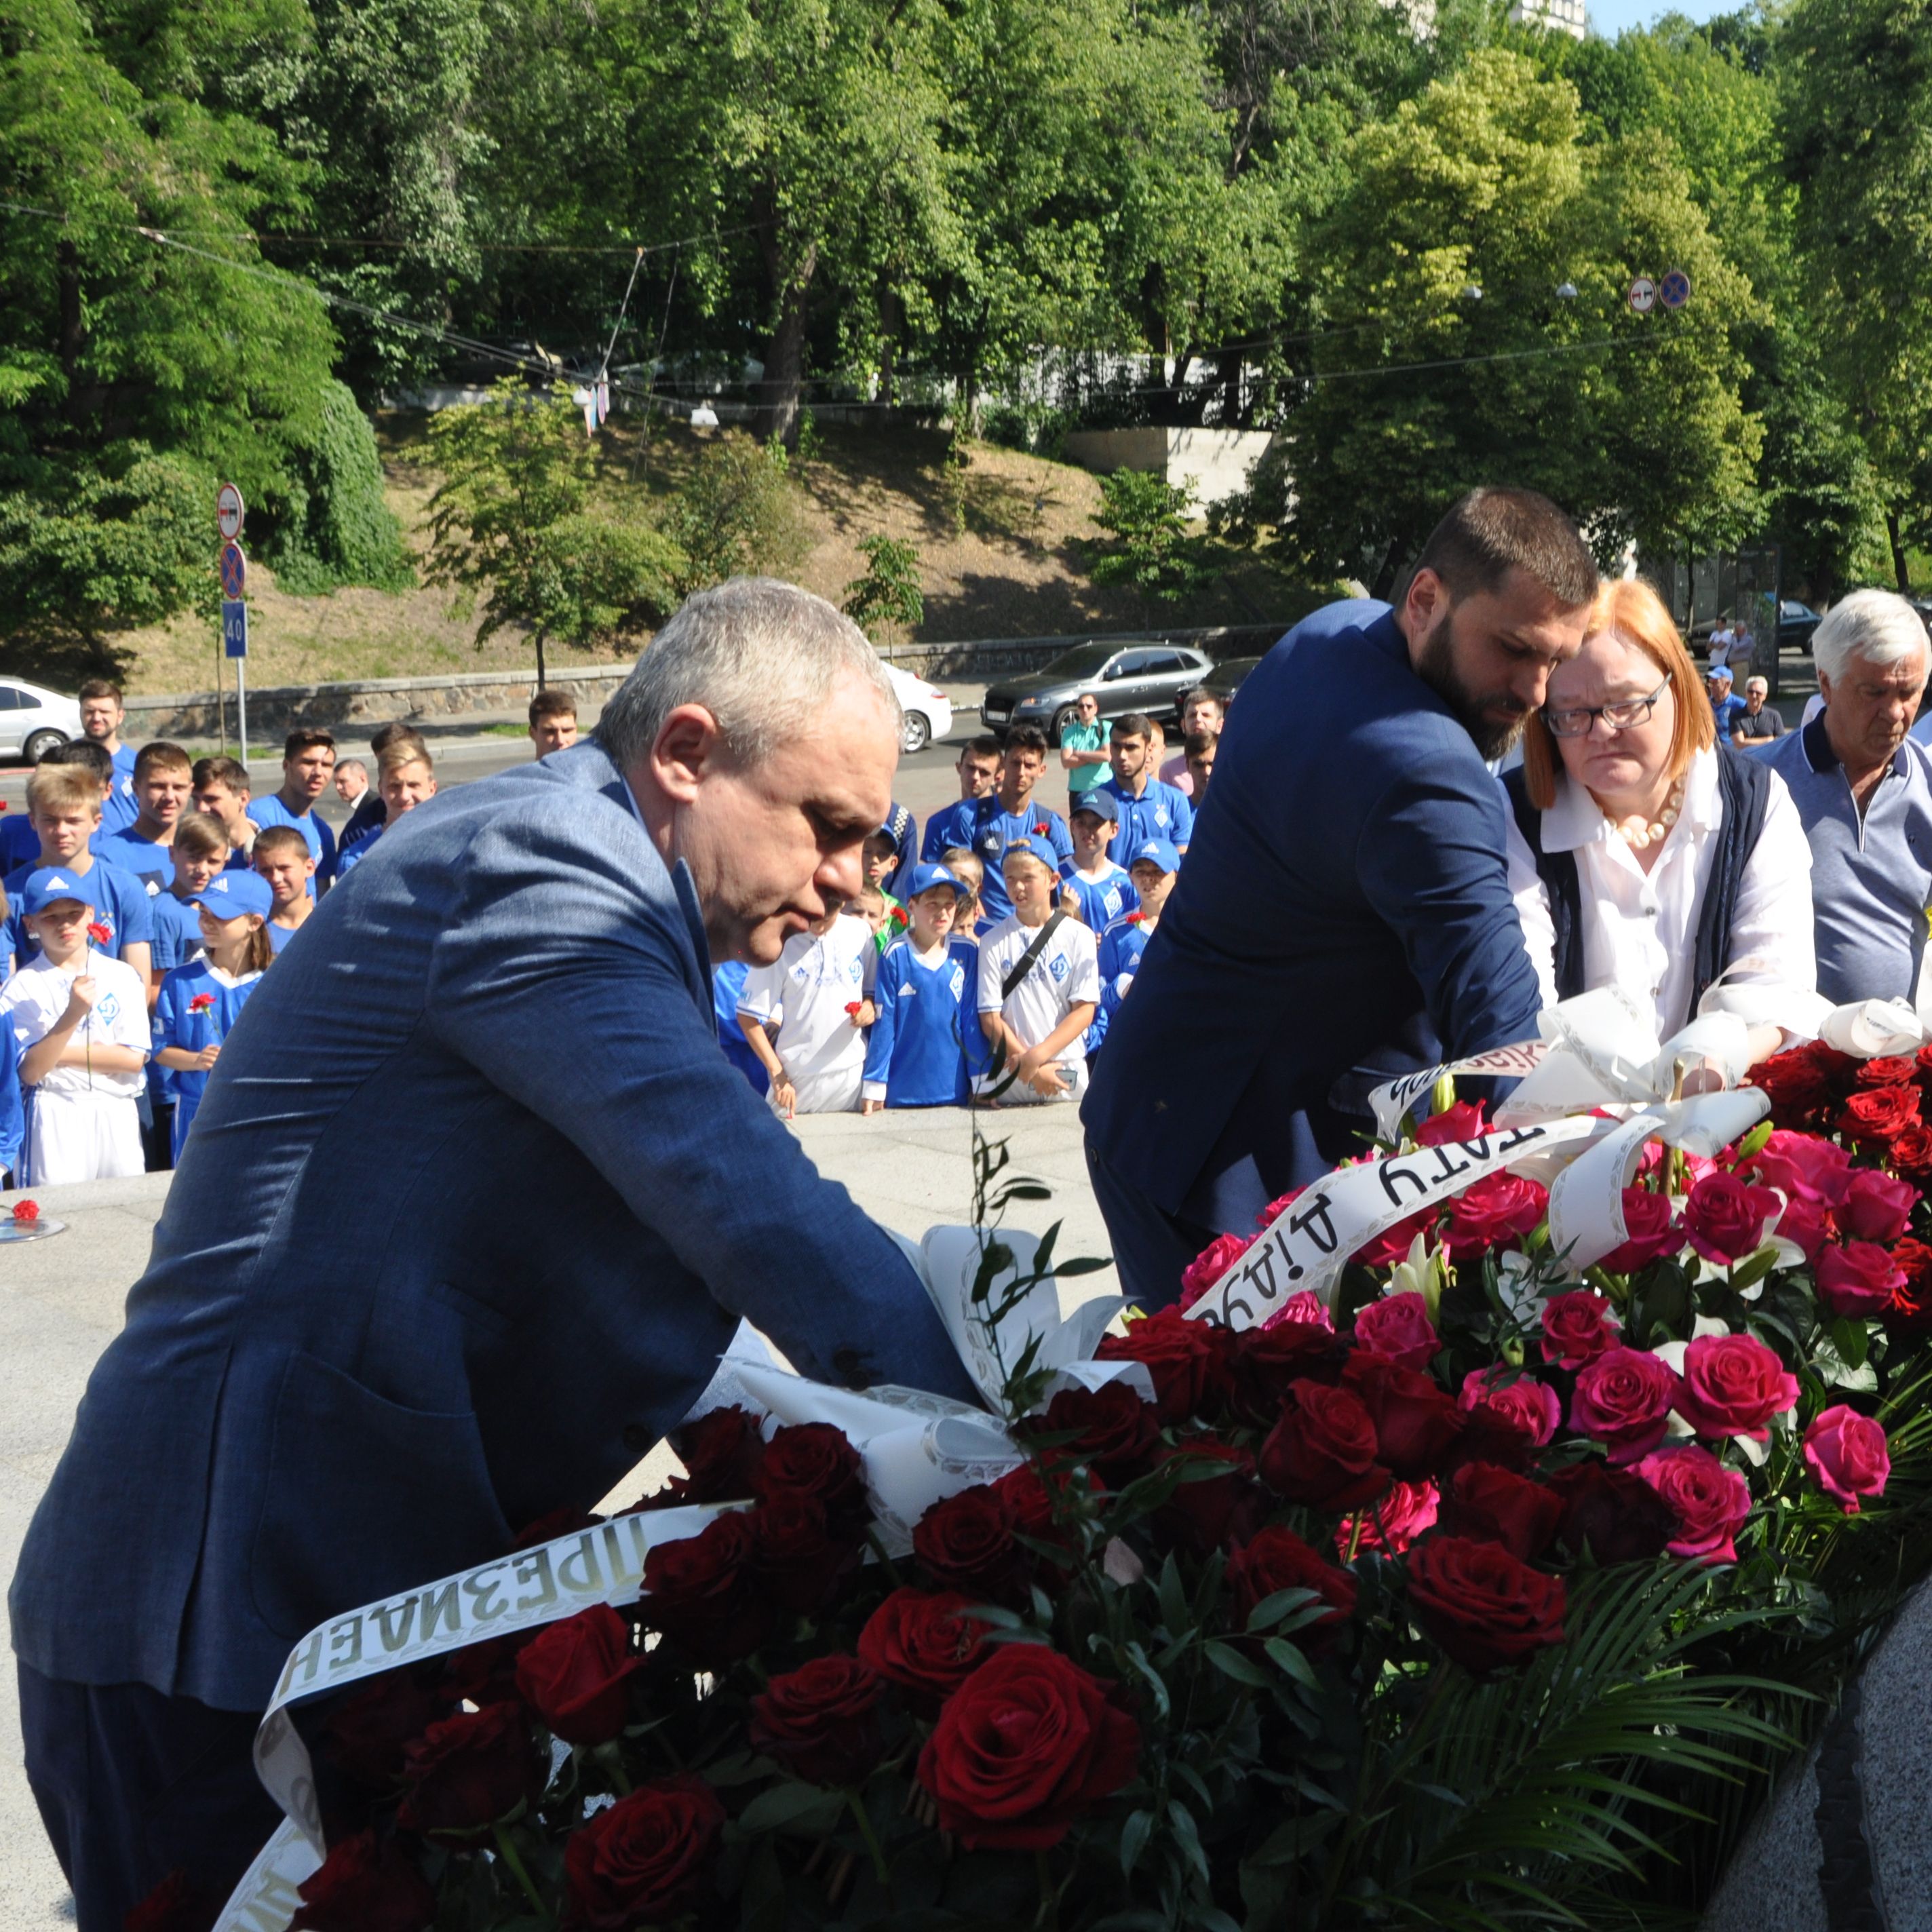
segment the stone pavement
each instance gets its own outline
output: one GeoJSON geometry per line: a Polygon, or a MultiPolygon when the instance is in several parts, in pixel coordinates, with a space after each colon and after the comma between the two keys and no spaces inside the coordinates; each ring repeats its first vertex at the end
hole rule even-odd
{"type": "MultiPolygon", "coordinates": [[[[10,1578],[20,1543],[69,1432],[74,1412],[96,1356],[121,1325],[124,1295],[145,1265],[152,1229],[165,1199],[168,1177],[160,1176],[34,1192],[46,1216],[68,1222],[68,1231],[49,1240],[0,1247],[0,1358],[8,1364],[8,1400],[0,1414],[0,1577],[10,1578]]],[[[916,1238],[932,1224],[968,1221],[972,1202],[971,1118],[962,1109],[810,1118],[797,1124],[800,1138],[820,1167],[880,1221],[916,1238]]],[[[73,1924],[70,1904],[21,1773],[14,1675],[9,1656],[0,1671],[0,1932],[53,1932],[73,1924]]],[[[1009,1225],[1039,1233],[1063,1216],[1062,1256],[1106,1254],[1106,1232],[1086,1182],[1076,1114],[1064,1106],[981,1115],[987,1133],[1009,1144],[1014,1165],[1054,1189],[1052,1202],[1016,1204],[1009,1225]]],[[[1111,1270],[1069,1284],[1070,1298],[1115,1291],[1111,1270]]],[[[641,1470],[617,1486],[626,1502],[652,1484],[641,1470]]],[[[0,1214],[16,1197],[0,1195],[0,1214]]]]}

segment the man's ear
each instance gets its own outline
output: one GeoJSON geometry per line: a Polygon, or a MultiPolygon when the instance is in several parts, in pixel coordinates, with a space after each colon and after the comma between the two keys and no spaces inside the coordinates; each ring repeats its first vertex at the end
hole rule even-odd
{"type": "Polygon", "coordinates": [[[658,789],[675,802],[692,803],[704,778],[727,753],[724,738],[715,716],[702,706],[688,704],[676,707],[664,718],[647,758],[651,774],[658,789]]]}
{"type": "Polygon", "coordinates": [[[1405,627],[1412,643],[1426,635],[1450,600],[1447,588],[1433,570],[1424,568],[1415,571],[1404,597],[1403,611],[1405,627]]]}

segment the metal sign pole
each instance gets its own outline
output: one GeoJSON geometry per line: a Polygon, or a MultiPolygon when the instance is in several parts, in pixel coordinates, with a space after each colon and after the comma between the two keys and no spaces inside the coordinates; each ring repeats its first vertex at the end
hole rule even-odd
{"type": "Polygon", "coordinates": [[[238,734],[239,743],[239,760],[245,771],[248,763],[248,740],[246,709],[245,657],[237,657],[236,660],[238,705],[238,734]]]}

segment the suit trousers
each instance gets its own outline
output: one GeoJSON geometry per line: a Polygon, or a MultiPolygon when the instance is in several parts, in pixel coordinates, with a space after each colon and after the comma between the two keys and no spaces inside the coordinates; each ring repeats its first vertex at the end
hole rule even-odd
{"type": "Polygon", "coordinates": [[[28,1782],[57,1857],[75,1895],[79,1932],[122,1932],[126,1915],[173,1872],[181,1871],[211,1916],[220,1906],[280,1820],[280,1810],[256,1778],[250,1751],[259,1718],[248,1713],[220,1710],[136,1682],[99,1686],[49,1679],[23,1664],[19,1666],[20,1718],[28,1782]]]}
{"type": "Polygon", "coordinates": [[[1167,1212],[1148,1198],[1145,1192],[1120,1178],[1089,1138],[1084,1149],[1091,1185],[1111,1238],[1121,1294],[1149,1312],[1173,1304],[1179,1297],[1181,1273],[1215,1238],[1216,1231],[1167,1212]]]}

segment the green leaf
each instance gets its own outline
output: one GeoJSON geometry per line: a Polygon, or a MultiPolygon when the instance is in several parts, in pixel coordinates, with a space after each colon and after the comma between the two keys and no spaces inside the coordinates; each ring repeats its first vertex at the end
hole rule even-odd
{"type": "Polygon", "coordinates": [[[1145,1849],[1154,1823],[1154,1814],[1143,1808],[1130,1814],[1122,1829],[1120,1852],[1122,1873],[1130,1876],[1145,1849]]]}
{"type": "Polygon", "coordinates": [[[747,1805],[737,1821],[742,1829],[752,1834],[786,1830],[807,1837],[822,1837],[832,1828],[845,1808],[844,1795],[798,1781],[788,1781],[759,1794],[747,1805]]]}
{"type": "Polygon", "coordinates": [[[1272,1629],[1297,1610],[1322,1603],[1317,1592],[1305,1588],[1294,1587],[1278,1590],[1258,1602],[1246,1621],[1246,1630],[1252,1635],[1272,1629]]]}
{"type": "Polygon", "coordinates": [[[1312,1690],[1318,1688],[1318,1681],[1314,1670],[1300,1648],[1277,1637],[1270,1637],[1263,1643],[1265,1653],[1284,1673],[1312,1690]]]}
{"type": "Polygon", "coordinates": [[[1202,1646],[1203,1654],[1216,1668],[1234,1681],[1253,1688],[1265,1688],[1268,1682],[1265,1673],[1255,1664],[1224,1642],[1212,1639],[1202,1646]]]}

